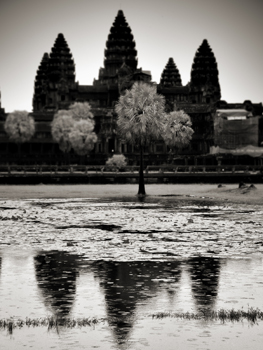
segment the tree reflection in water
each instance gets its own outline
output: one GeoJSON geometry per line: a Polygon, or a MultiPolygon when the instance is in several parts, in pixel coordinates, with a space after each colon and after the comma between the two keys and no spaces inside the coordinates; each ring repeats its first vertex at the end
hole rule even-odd
{"type": "Polygon", "coordinates": [[[136,308],[145,303],[148,298],[155,297],[161,285],[155,281],[158,280],[171,279],[173,282],[178,284],[181,274],[181,262],[173,262],[168,264],[167,262],[133,262],[129,263],[123,262],[95,262],[93,266],[95,276],[99,278],[100,284],[104,291],[106,303],[106,309],[109,325],[112,327],[115,340],[119,345],[126,343],[129,338],[136,316],[136,308]]]}
{"type": "Polygon", "coordinates": [[[192,292],[195,303],[198,311],[204,310],[211,311],[214,307],[218,292],[219,277],[220,273],[221,264],[220,259],[216,258],[204,257],[197,257],[188,260],[188,268],[189,272],[192,282],[192,292]]]}
{"type": "Polygon", "coordinates": [[[78,257],[64,252],[57,252],[52,252],[42,253],[34,257],[35,269],[36,277],[39,289],[40,289],[44,298],[44,303],[49,310],[51,308],[52,313],[58,317],[63,317],[68,316],[73,305],[76,292],[76,278],[78,274],[78,257]]]}

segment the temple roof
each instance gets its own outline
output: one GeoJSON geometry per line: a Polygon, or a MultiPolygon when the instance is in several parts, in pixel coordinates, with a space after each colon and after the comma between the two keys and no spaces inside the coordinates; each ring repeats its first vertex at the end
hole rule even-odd
{"type": "Polygon", "coordinates": [[[166,87],[178,86],[182,86],[181,78],[180,75],[179,71],[176,66],[174,62],[173,58],[169,58],[168,62],[165,67],[161,75],[161,77],[160,84],[166,87]]]}

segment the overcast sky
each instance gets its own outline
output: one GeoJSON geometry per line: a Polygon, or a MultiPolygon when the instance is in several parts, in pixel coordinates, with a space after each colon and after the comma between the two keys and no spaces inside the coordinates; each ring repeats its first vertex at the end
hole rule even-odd
{"type": "Polygon", "coordinates": [[[83,85],[91,85],[94,78],[98,78],[99,68],[103,66],[105,44],[111,27],[119,9],[122,9],[134,36],[138,53],[138,68],[151,71],[153,80],[159,83],[161,74],[169,58],[173,57],[181,75],[183,86],[189,82],[192,63],[195,54],[203,39],[207,39],[215,55],[218,65],[222,99],[231,102],[242,102],[247,99],[255,103],[263,102],[263,19],[263,0],[112,0],[0,0],[0,87],[2,98],[2,107],[8,112],[15,110],[32,110],[33,87],[36,73],[44,52],[50,52],[58,33],[63,33],[67,41],[75,62],[76,72],[76,80],[83,85]]]}

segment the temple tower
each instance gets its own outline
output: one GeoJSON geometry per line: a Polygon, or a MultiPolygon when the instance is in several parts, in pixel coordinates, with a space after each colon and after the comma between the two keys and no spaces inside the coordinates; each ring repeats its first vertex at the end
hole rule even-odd
{"type": "Polygon", "coordinates": [[[46,97],[48,85],[48,79],[46,74],[48,65],[49,57],[48,53],[44,53],[43,57],[39,66],[37,72],[34,85],[33,107],[33,111],[38,110],[42,108],[42,107],[46,105],[46,97]]]}
{"type": "Polygon", "coordinates": [[[48,77],[50,82],[57,83],[62,79],[70,83],[75,83],[75,67],[70,50],[64,36],[60,33],[56,39],[53,47],[51,51],[50,56],[47,72],[48,77]]]}
{"type": "Polygon", "coordinates": [[[197,51],[195,55],[194,60],[192,67],[191,74],[190,93],[191,97],[193,103],[210,103],[217,102],[221,97],[220,86],[218,76],[218,72],[217,63],[213,52],[209,45],[207,40],[205,39],[200,46],[197,51]]]}
{"type": "Polygon", "coordinates": [[[33,108],[34,112],[45,110],[57,110],[68,106],[71,101],[71,92],[76,89],[75,78],[75,65],[69,48],[64,36],[60,33],[56,39],[49,55],[46,52],[43,57],[37,72],[35,82],[35,88],[33,100],[33,108]]]}
{"type": "Polygon", "coordinates": [[[171,87],[178,86],[182,86],[181,77],[179,71],[176,66],[174,62],[173,58],[169,58],[168,62],[165,67],[161,75],[160,84],[161,85],[165,87],[171,87]]]}
{"type": "Polygon", "coordinates": [[[122,94],[126,89],[130,89],[132,86],[134,82],[134,77],[133,73],[134,73],[133,69],[130,67],[124,62],[120,68],[118,70],[118,85],[119,93],[122,94]]]}
{"type": "Polygon", "coordinates": [[[178,68],[174,62],[173,58],[169,58],[168,62],[162,72],[160,82],[158,86],[158,93],[162,94],[165,98],[166,102],[166,112],[170,112],[179,108],[177,105],[179,101],[186,101],[189,91],[188,87],[183,87],[180,74],[178,68]]]}
{"type": "Polygon", "coordinates": [[[94,80],[94,84],[106,84],[110,83],[117,84],[118,82],[118,71],[124,63],[134,71],[136,70],[137,66],[137,52],[135,48],[135,42],[132,35],[131,30],[126,20],[122,10],[119,10],[114,22],[110,30],[106,44],[106,48],[104,53],[105,57],[104,62],[104,68],[101,68],[99,72],[99,81],[94,80]]]}
{"type": "MultiPolygon", "coordinates": [[[[0,91],[0,120],[5,119],[5,110],[6,109],[2,108],[1,93],[1,89],[0,91]]],[[[0,129],[1,131],[1,127],[0,125],[0,129]]]]}

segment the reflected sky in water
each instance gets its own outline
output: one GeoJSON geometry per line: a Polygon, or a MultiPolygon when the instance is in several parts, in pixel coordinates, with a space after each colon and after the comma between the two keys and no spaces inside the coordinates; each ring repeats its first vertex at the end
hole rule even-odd
{"type": "MultiPolygon", "coordinates": [[[[240,345],[239,349],[245,349],[243,340],[237,341],[245,335],[253,342],[255,337],[263,340],[262,324],[248,332],[249,325],[221,325],[215,322],[210,324],[203,321],[187,321],[171,319],[153,320],[149,315],[161,311],[184,311],[197,312],[204,309],[208,310],[248,308],[248,306],[258,307],[263,311],[263,258],[233,259],[224,259],[204,257],[193,258],[182,261],[137,261],[133,262],[89,261],[86,257],[61,251],[42,252],[29,250],[4,249],[0,253],[0,314],[2,319],[12,316],[23,318],[29,317],[34,318],[55,315],[74,318],[83,317],[106,317],[109,321],[92,329],[81,329],[61,330],[60,335],[40,329],[31,329],[34,348],[43,349],[49,344],[59,349],[66,348],[69,341],[72,349],[95,347],[102,349],[142,349],[146,348],[159,349],[162,343],[161,339],[165,340],[167,349],[171,349],[175,342],[185,341],[189,349],[201,345],[204,339],[209,349],[218,349],[215,339],[223,344],[232,337],[237,338],[234,343],[240,345]]],[[[8,349],[22,349],[29,334],[29,329],[15,330],[14,339],[10,340],[4,331],[0,331],[0,337],[8,349]]],[[[253,349],[260,349],[255,342],[253,349]]]]}

